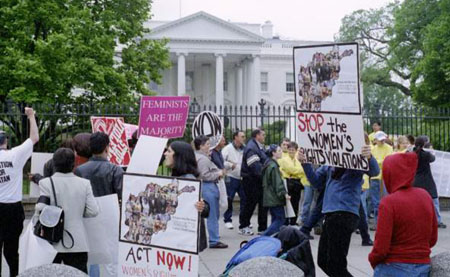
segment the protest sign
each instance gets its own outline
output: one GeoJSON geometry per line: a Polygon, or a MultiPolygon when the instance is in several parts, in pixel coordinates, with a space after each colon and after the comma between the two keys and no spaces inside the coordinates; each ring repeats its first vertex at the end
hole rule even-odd
{"type": "Polygon", "coordinates": [[[199,277],[199,255],[154,247],[143,246],[124,242],[120,242],[119,247],[119,261],[118,276],[155,276],[178,277],[199,277]]]}
{"type": "Polygon", "coordinates": [[[136,145],[134,149],[132,157],[127,170],[128,174],[129,173],[152,174],[156,174],[159,164],[161,158],[163,154],[168,139],[164,138],[152,137],[143,135],[140,136],[136,145]]]}
{"type": "Polygon", "coordinates": [[[189,110],[189,96],[163,96],[165,97],[157,96],[143,96],[141,98],[139,124],[139,135],[143,135],[166,138],[174,138],[183,137],[189,110]]]}
{"type": "Polygon", "coordinates": [[[95,198],[99,207],[99,213],[96,217],[83,219],[89,245],[88,264],[117,264],[118,246],[117,238],[119,235],[119,219],[120,211],[117,193],[109,195],[95,198]]]}
{"type": "Polygon", "coordinates": [[[355,43],[346,43],[344,44],[336,44],[305,46],[294,47],[294,75],[297,78],[294,80],[296,107],[298,112],[344,113],[342,114],[361,114],[361,98],[359,86],[359,58],[358,45],[355,43]]]}
{"type": "Polygon", "coordinates": [[[110,162],[120,166],[126,166],[129,164],[131,157],[126,136],[123,118],[107,117],[91,117],[92,132],[102,132],[108,135],[110,140],[109,150],[108,155],[108,159],[110,162]]]}
{"type": "Polygon", "coordinates": [[[305,154],[308,162],[319,165],[326,165],[359,170],[368,170],[369,164],[366,158],[361,155],[362,148],[365,144],[364,138],[363,121],[361,114],[361,95],[359,83],[358,46],[355,42],[345,44],[334,44],[294,47],[294,71],[297,78],[295,85],[297,115],[296,120],[298,142],[305,154]]]}
{"type": "Polygon", "coordinates": [[[196,117],[192,126],[192,135],[193,139],[200,135],[204,135],[208,137],[210,141],[211,149],[213,149],[219,144],[221,139],[223,135],[224,129],[223,123],[219,116],[213,112],[209,111],[204,111],[196,117]]]}
{"type": "Polygon", "coordinates": [[[130,273],[139,271],[152,272],[166,272],[172,274],[167,276],[198,276],[198,264],[199,214],[194,205],[200,198],[201,185],[199,180],[127,173],[124,175],[120,218],[119,249],[119,276],[137,276],[130,273]]]}
{"type": "Polygon", "coordinates": [[[297,116],[297,140],[301,148],[304,152],[309,163],[320,165],[327,165],[345,168],[364,170],[368,170],[369,166],[367,159],[361,155],[361,149],[365,144],[364,139],[363,122],[361,116],[334,114],[306,113],[299,112],[297,116]]]}
{"type": "Polygon", "coordinates": [[[125,130],[126,134],[126,137],[128,140],[132,138],[133,133],[137,130],[138,130],[138,125],[124,123],[125,130]]]}
{"type": "MultiPolygon", "coordinates": [[[[44,166],[51,158],[52,160],[53,154],[51,153],[47,153],[33,152],[31,158],[31,173],[33,174],[37,174],[44,175],[44,166]]],[[[34,183],[35,182],[30,182],[30,197],[39,197],[39,189],[38,184],[34,183]]]]}
{"type": "Polygon", "coordinates": [[[433,150],[430,151],[435,155],[435,159],[436,158],[434,162],[430,164],[433,177],[436,184],[437,192],[438,192],[438,196],[443,197],[450,197],[450,172],[448,169],[448,165],[450,162],[450,153],[448,152],[433,150]]]}

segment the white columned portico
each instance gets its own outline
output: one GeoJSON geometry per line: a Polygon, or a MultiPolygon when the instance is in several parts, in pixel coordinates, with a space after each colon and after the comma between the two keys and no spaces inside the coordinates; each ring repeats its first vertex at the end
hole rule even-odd
{"type": "Polygon", "coordinates": [[[236,95],[235,100],[236,98],[236,104],[239,106],[243,105],[243,69],[241,64],[238,64],[236,70],[236,95]]]}
{"type": "Polygon", "coordinates": [[[178,60],[178,65],[177,63],[178,71],[178,76],[177,81],[178,79],[177,85],[178,83],[178,88],[177,90],[178,96],[182,96],[186,94],[186,71],[185,58],[187,55],[187,53],[179,52],[178,54],[177,52],[178,60]]]}
{"type": "Polygon", "coordinates": [[[223,86],[224,80],[223,81],[224,76],[224,68],[223,59],[226,55],[222,53],[217,53],[215,54],[216,60],[216,106],[223,106],[224,104],[224,84],[223,86]]]}
{"type": "Polygon", "coordinates": [[[261,97],[261,88],[260,90],[261,84],[261,78],[260,59],[260,55],[253,55],[253,98],[254,102],[253,105],[257,105],[261,97]]]}

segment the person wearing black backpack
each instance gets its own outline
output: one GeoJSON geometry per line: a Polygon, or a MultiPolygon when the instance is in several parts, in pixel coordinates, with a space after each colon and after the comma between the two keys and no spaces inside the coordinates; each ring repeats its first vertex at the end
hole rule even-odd
{"type": "Polygon", "coordinates": [[[58,263],[62,262],[66,265],[71,266],[87,273],[88,250],[89,251],[87,235],[84,227],[83,220],[84,217],[95,217],[99,212],[99,208],[93,194],[91,185],[89,180],[78,177],[72,173],[75,161],[75,156],[72,150],[67,148],[60,148],[53,154],[53,160],[55,172],[51,177],[42,179],[39,183],[40,195],[35,211],[35,217],[39,216],[40,212],[48,205],[60,206],[64,212],[64,230],[63,239],[57,243],[53,244],[54,248],[58,252],[53,262],[58,263]]]}

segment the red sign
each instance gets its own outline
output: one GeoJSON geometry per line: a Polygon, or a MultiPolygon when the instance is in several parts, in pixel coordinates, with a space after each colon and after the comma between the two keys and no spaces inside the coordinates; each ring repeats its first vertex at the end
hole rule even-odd
{"type": "Polygon", "coordinates": [[[124,122],[123,118],[107,117],[91,117],[92,132],[102,132],[108,135],[110,139],[108,158],[111,163],[121,166],[128,166],[131,159],[131,155],[129,149],[124,122]]]}

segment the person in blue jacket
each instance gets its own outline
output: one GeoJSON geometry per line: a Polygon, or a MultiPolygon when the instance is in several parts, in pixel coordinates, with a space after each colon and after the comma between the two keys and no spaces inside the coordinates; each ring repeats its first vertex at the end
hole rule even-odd
{"type": "Polygon", "coordinates": [[[319,243],[318,256],[318,266],[329,276],[334,276],[339,277],[352,276],[347,269],[347,256],[350,244],[351,236],[357,227],[359,220],[359,215],[360,197],[363,181],[363,174],[368,174],[370,177],[379,175],[380,170],[377,161],[371,156],[371,147],[367,145],[362,148],[362,155],[369,160],[369,170],[367,171],[339,168],[330,166],[322,166],[315,170],[310,164],[306,163],[306,156],[300,150],[297,157],[302,164],[306,175],[311,184],[318,189],[325,189],[322,212],[325,216],[323,228],[319,243]]]}

